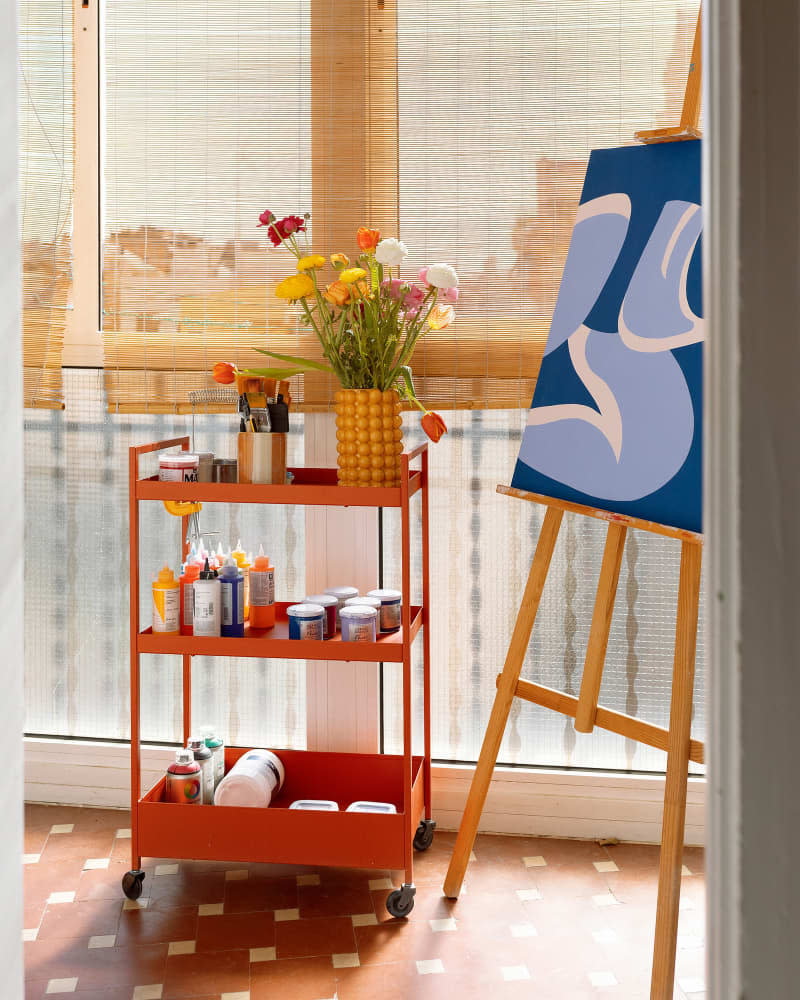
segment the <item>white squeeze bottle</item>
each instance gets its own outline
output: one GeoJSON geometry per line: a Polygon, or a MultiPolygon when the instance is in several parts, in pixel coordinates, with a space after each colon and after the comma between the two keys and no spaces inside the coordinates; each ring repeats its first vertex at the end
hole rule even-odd
{"type": "Polygon", "coordinates": [[[194,590],[194,606],[193,629],[194,637],[219,637],[221,633],[221,584],[214,571],[210,569],[208,558],[206,557],[204,567],[193,584],[194,590]]]}
{"type": "Polygon", "coordinates": [[[283,784],[285,773],[283,764],[275,754],[265,749],[254,749],[243,754],[217,787],[214,798],[214,804],[218,806],[254,807],[265,808],[269,806],[273,793],[280,790],[283,784]]]}

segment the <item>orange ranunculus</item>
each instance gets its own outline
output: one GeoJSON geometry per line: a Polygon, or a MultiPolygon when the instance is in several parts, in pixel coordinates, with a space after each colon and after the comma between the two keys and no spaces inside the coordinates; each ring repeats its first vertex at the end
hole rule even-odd
{"type": "Polygon", "coordinates": [[[325,299],[334,305],[340,307],[346,306],[350,299],[350,289],[347,284],[337,280],[326,287],[324,294],[325,299]]]}
{"type": "Polygon", "coordinates": [[[338,269],[348,268],[350,265],[350,259],[346,254],[340,253],[335,253],[330,256],[331,265],[338,269]]]}
{"type": "Polygon", "coordinates": [[[360,249],[369,253],[373,253],[380,239],[380,231],[364,227],[360,227],[357,232],[357,242],[360,249]]]}
{"type": "Polygon", "coordinates": [[[439,441],[442,435],[447,432],[446,424],[440,415],[432,411],[427,411],[423,416],[421,422],[422,429],[426,434],[434,443],[439,441]]]}
{"type": "Polygon", "coordinates": [[[212,369],[214,380],[221,384],[231,384],[235,381],[236,375],[236,368],[232,363],[226,362],[216,362],[212,369]]]}

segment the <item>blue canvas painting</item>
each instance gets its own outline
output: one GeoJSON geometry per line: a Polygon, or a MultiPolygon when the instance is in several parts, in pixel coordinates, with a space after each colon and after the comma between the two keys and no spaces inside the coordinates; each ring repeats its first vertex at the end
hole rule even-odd
{"type": "Polygon", "coordinates": [[[591,155],[546,347],[512,482],[516,488],[698,532],[702,530],[702,374],[704,327],[701,297],[701,144],[699,140],[594,151],[591,155]]]}

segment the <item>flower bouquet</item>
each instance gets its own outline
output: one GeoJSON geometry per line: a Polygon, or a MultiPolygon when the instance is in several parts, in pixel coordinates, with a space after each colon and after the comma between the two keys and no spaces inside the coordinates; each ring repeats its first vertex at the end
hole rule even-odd
{"type": "Polygon", "coordinates": [[[332,253],[329,258],[337,279],[324,285],[319,274],[329,261],[323,255],[311,253],[307,232],[309,214],[278,219],[267,210],[259,218],[274,247],[284,247],[296,258],[296,273],[279,282],[274,294],[301,307],[301,322],[313,330],[321,346],[324,362],[256,349],[287,367],[237,370],[232,364],[221,362],[213,367],[216,381],[229,384],[238,376],[261,376],[282,379],[310,370],[334,374],[342,387],[335,394],[339,475],[341,485],[396,486],[399,482],[402,447],[401,401],[408,401],[423,412],[422,429],[435,442],[447,429],[440,415],[427,410],[415,395],[410,362],[417,343],[428,331],[446,328],[454,319],[453,303],[458,299],[458,277],[451,265],[438,263],[422,269],[417,280],[402,279],[399,270],[409,250],[396,238],[381,239],[379,231],[363,227],[357,231],[358,254],[353,262],[343,253],[332,253]],[[305,247],[299,245],[301,233],[305,247]]]}

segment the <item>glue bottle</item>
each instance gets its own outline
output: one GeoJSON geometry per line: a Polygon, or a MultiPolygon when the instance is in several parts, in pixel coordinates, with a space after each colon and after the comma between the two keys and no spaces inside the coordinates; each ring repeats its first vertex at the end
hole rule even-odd
{"type": "Polygon", "coordinates": [[[244,578],[244,596],[243,600],[244,606],[244,618],[246,621],[249,617],[249,609],[250,581],[249,576],[253,561],[252,556],[244,553],[245,552],[237,548],[232,554],[238,567],[242,573],[244,578]]]}
{"type": "Polygon", "coordinates": [[[221,635],[229,637],[244,637],[244,577],[232,557],[228,557],[219,574],[219,581],[221,585],[222,614],[221,627],[221,635]]]}
{"type": "Polygon", "coordinates": [[[221,585],[215,571],[210,568],[208,557],[206,557],[203,570],[199,572],[198,579],[194,581],[193,633],[195,637],[219,637],[221,633],[221,585]]]}
{"type": "Polygon", "coordinates": [[[264,553],[262,545],[249,573],[250,585],[249,603],[250,621],[251,628],[272,628],[275,623],[275,607],[274,568],[270,564],[269,559],[264,553]]]}
{"type": "Polygon", "coordinates": [[[171,569],[165,565],[160,571],[157,578],[152,585],[153,605],[152,632],[162,634],[179,634],[179,619],[180,589],[171,569]]]}

